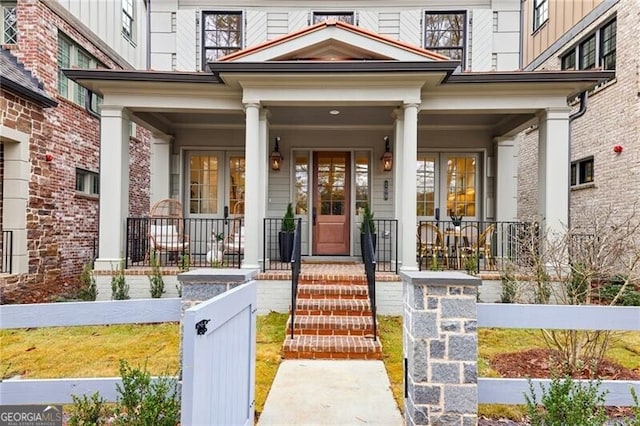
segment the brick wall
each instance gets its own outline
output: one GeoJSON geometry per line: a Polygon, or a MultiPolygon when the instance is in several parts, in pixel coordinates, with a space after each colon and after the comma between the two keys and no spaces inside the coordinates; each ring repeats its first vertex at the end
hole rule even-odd
{"type": "MultiPolygon", "coordinates": [[[[76,167],[99,173],[100,121],[78,105],[58,95],[57,42],[59,30],[107,66],[116,69],[118,65],[38,0],[18,1],[17,13],[19,38],[17,45],[7,46],[34,76],[42,82],[47,93],[59,102],[58,107],[43,110],[8,93],[3,92],[3,102],[9,103],[10,113],[2,124],[30,134],[30,180],[27,213],[29,269],[28,274],[12,278],[13,285],[4,285],[3,303],[43,301],[68,292],[76,285],[84,263],[92,260],[94,243],[98,237],[99,198],[77,194],[75,190],[75,177],[76,167]],[[53,155],[53,161],[47,163],[44,156],[49,153],[53,155]]],[[[132,139],[130,180],[131,196],[130,207],[133,215],[149,212],[149,132],[139,127],[136,138],[132,139]]]]}
{"type": "MultiPolygon", "coordinates": [[[[572,145],[571,160],[575,161],[590,156],[594,156],[594,185],[571,191],[571,215],[572,225],[579,224],[582,212],[587,212],[611,205],[622,214],[630,214],[635,201],[640,199],[640,90],[640,46],[636,39],[637,23],[640,18],[640,2],[619,2],[617,7],[616,79],[590,94],[586,114],[572,123],[572,145]],[[621,154],[614,153],[613,148],[617,143],[625,148],[621,154]]],[[[523,137],[523,142],[520,146],[518,215],[525,219],[537,211],[537,130],[523,137]]],[[[611,19],[613,12],[595,22],[576,37],[574,43],[611,19]]],[[[543,64],[539,69],[560,69],[558,56],[567,49],[563,49],[543,64]]]]}

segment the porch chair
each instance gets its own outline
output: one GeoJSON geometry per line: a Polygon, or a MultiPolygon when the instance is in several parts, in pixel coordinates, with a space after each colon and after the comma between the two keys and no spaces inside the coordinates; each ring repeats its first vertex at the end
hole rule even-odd
{"type": "Polygon", "coordinates": [[[238,201],[235,205],[233,211],[234,218],[230,219],[231,222],[228,233],[224,239],[223,244],[223,255],[235,255],[240,256],[244,254],[245,237],[244,216],[244,201],[238,201]]]}
{"type": "Polygon", "coordinates": [[[422,265],[422,261],[426,259],[427,261],[427,266],[430,266],[432,259],[436,259],[436,261],[444,260],[444,264],[448,266],[448,254],[446,249],[445,249],[443,236],[438,227],[430,223],[423,223],[417,228],[418,250],[418,262],[421,269],[422,265]]]}
{"type": "Polygon", "coordinates": [[[464,229],[462,232],[465,237],[464,239],[465,243],[461,250],[462,259],[464,265],[466,258],[476,255],[484,259],[485,267],[489,270],[495,269],[495,260],[492,251],[492,243],[496,228],[495,224],[491,224],[486,227],[484,231],[478,235],[478,228],[474,225],[467,225],[466,229],[472,227],[474,228],[466,231],[464,229]]]}
{"type": "Polygon", "coordinates": [[[184,234],[184,225],[182,204],[178,201],[173,199],[168,198],[156,202],[152,207],[149,217],[149,233],[150,249],[149,253],[157,260],[159,267],[162,263],[162,254],[167,253],[169,260],[174,259],[177,265],[181,256],[186,254],[189,255],[189,237],[184,234]]]}

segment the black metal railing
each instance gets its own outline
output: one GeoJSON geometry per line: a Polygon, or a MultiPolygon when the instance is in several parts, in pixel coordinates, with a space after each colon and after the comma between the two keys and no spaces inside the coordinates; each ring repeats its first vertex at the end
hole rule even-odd
{"type": "MultiPolygon", "coordinates": [[[[375,257],[376,272],[391,272],[398,273],[398,219],[374,219],[375,228],[371,234],[375,257]]],[[[361,233],[360,252],[364,255],[362,247],[363,237],[361,233]]]]}
{"type": "MultiPolygon", "coordinates": [[[[291,266],[291,262],[288,256],[288,250],[285,248],[286,242],[294,240],[291,234],[281,231],[282,228],[283,218],[265,218],[263,221],[263,248],[264,258],[262,264],[263,273],[267,270],[290,270],[291,266]]],[[[301,218],[297,218],[295,223],[301,222],[301,218]]],[[[302,228],[301,224],[297,229],[302,228]]]]}
{"type": "Polygon", "coordinates": [[[293,339],[294,335],[295,313],[297,298],[297,291],[300,273],[301,271],[301,219],[297,219],[296,228],[293,241],[293,249],[290,262],[292,274],[291,308],[291,338],[293,339]]]}
{"type": "Polygon", "coordinates": [[[176,266],[183,270],[192,267],[239,268],[244,254],[244,223],[242,218],[213,219],[195,218],[144,218],[127,218],[126,241],[126,268],[133,267],[150,267],[155,260],[160,266],[176,266]]]}
{"type": "Polygon", "coordinates": [[[2,230],[2,245],[0,249],[1,266],[0,273],[5,273],[12,274],[13,245],[13,230],[2,230]]]}
{"type": "Polygon", "coordinates": [[[420,270],[427,269],[435,270],[450,269],[464,270],[474,273],[481,271],[491,271],[500,269],[501,263],[507,260],[513,262],[524,262],[526,254],[524,247],[528,235],[536,232],[537,227],[535,223],[515,222],[480,221],[462,221],[458,224],[451,221],[419,221],[417,229],[417,258],[420,270]]]}
{"type": "Polygon", "coordinates": [[[372,316],[373,334],[374,341],[377,339],[377,325],[375,296],[376,288],[375,280],[376,262],[376,253],[374,248],[372,234],[366,224],[363,235],[363,247],[362,251],[364,260],[365,271],[367,280],[368,294],[372,316]]]}

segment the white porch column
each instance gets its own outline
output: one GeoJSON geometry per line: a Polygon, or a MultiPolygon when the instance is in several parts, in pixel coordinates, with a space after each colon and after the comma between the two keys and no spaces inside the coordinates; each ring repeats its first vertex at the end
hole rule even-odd
{"type": "Polygon", "coordinates": [[[111,270],[118,267],[124,256],[124,245],[126,234],[126,219],[128,215],[129,185],[129,117],[123,107],[115,106],[103,106],[101,113],[100,168],[99,250],[98,255],[94,268],[98,270],[111,270]]]}
{"type": "Polygon", "coordinates": [[[402,210],[400,218],[400,227],[402,246],[401,250],[402,256],[402,270],[417,270],[416,249],[416,190],[415,167],[417,159],[417,122],[418,108],[419,104],[415,103],[404,103],[404,115],[402,161],[402,187],[398,190],[402,192],[401,199],[402,210]]]}
{"type": "Polygon", "coordinates": [[[162,199],[169,198],[170,194],[171,157],[171,143],[172,137],[168,135],[154,133],[151,137],[151,161],[150,165],[151,205],[162,199]]]}
{"type": "Polygon", "coordinates": [[[259,102],[245,102],[246,125],[245,148],[245,217],[244,221],[245,229],[245,240],[244,257],[242,267],[259,269],[258,260],[261,228],[260,224],[261,218],[260,207],[261,187],[265,183],[260,181],[261,177],[260,170],[260,162],[264,160],[260,155],[260,128],[259,111],[260,107],[259,102]]]}
{"type": "Polygon", "coordinates": [[[538,202],[539,214],[543,221],[544,230],[552,234],[556,232],[562,232],[568,223],[569,159],[569,108],[550,108],[539,116],[538,162],[539,166],[538,174],[539,182],[539,198],[538,202]]]}
{"type": "Polygon", "coordinates": [[[496,162],[495,166],[496,186],[496,202],[495,219],[500,222],[517,221],[517,166],[518,162],[517,155],[517,149],[514,137],[510,138],[496,138],[496,162]]]}
{"type": "Polygon", "coordinates": [[[268,122],[269,110],[262,108],[259,114],[259,150],[258,154],[259,162],[259,185],[260,195],[257,200],[258,202],[259,225],[258,232],[258,258],[262,264],[265,260],[265,254],[262,249],[264,245],[263,236],[263,225],[264,223],[262,219],[266,217],[266,213],[268,193],[268,178],[269,156],[269,141],[268,122]]]}
{"type": "MultiPolygon", "coordinates": [[[[402,227],[402,214],[403,210],[402,189],[403,175],[405,167],[403,158],[404,146],[403,140],[404,136],[404,113],[400,108],[394,111],[395,118],[394,135],[395,146],[393,150],[395,156],[394,160],[393,179],[394,211],[394,218],[398,218],[398,243],[398,247],[402,247],[403,240],[401,231],[402,227]]],[[[401,266],[402,264],[401,259],[394,259],[401,266]]],[[[402,253],[399,253],[399,257],[402,257],[402,253]]]]}

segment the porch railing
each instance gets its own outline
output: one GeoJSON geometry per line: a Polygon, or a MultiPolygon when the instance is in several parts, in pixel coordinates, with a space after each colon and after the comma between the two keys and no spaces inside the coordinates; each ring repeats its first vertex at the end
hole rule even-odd
{"type": "Polygon", "coordinates": [[[299,278],[301,270],[301,219],[297,219],[295,234],[294,235],[293,250],[290,262],[291,263],[292,277],[291,306],[291,338],[294,339],[295,310],[296,309],[297,291],[299,278]]]}
{"type": "Polygon", "coordinates": [[[503,262],[507,260],[514,262],[526,262],[526,253],[531,251],[529,247],[525,251],[523,245],[527,240],[528,235],[537,236],[538,224],[521,222],[471,221],[463,221],[456,225],[451,221],[419,221],[417,229],[417,258],[420,270],[429,269],[433,270],[452,269],[465,270],[472,272],[499,270],[503,262]]]}
{"type": "Polygon", "coordinates": [[[372,316],[373,334],[373,339],[377,340],[377,324],[375,296],[376,290],[375,276],[376,266],[376,256],[373,244],[372,234],[369,229],[365,229],[363,236],[364,247],[362,248],[365,270],[367,281],[369,302],[372,316]]]}
{"type": "Polygon", "coordinates": [[[2,245],[0,246],[0,250],[1,266],[0,273],[12,273],[13,244],[13,230],[2,230],[2,245]]]}
{"type": "Polygon", "coordinates": [[[175,266],[182,269],[198,267],[240,268],[244,250],[244,232],[243,219],[237,218],[218,219],[192,218],[175,219],[171,218],[127,218],[125,267],[152,267],[152,255],[161,266],[175,266]]]}

